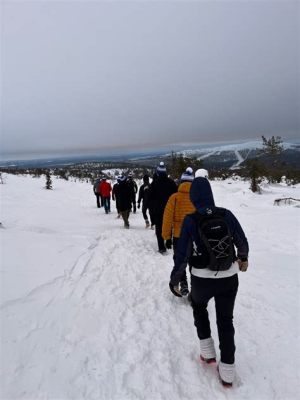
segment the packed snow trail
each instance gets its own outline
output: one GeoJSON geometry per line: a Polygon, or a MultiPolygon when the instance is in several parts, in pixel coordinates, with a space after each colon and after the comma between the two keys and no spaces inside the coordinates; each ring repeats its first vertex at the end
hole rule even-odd
{"type": "MultiPolygon", "coordinates": [[[[278,197],[278,192],[286,194],[294,189],[278,187],[259,197],[247,191],[247,184],[233,181],[212,183],[217,203],[230,207],[240,220],[246,231],[250,244],[250,266],[247,274],[240,274],[240,287],[236,304],[235,318],[237,355],[237,377],[234,388],[229,391],[223,388],[218,381],[215,366],[207,366],[199,363],[199,345],[190,307],[186,300],[176,298],[167,290],[172,263],[172,251],[165,256],[158,254],[154,231],[145,229],[141,211],[130,215],[131,229],[125,230],[113,207],[110,216],[97,208],[91,185],[57,180],[52,191],[42,190],[42,180],[22,177],[6,176],[6,184],[1,186],[3,203],[1,219],[4,225],[1,235],[1,374],[0,387],[1,399],[116,399],[173,399],[177,400],[194,399],[296,399],[299,393],[297,387],[299,366],[297,357],[290,357],[298,351],[297,328],[299,276],[296,261],[299,253],[299,244],[295,241],[286,241],[286,226],[291,236],[299,234],[297,222],[298,208],[273,207],[273,197],[278,197]]],[[[213,302],[209,306],[213,335],[217,343],[213,302]]]]}

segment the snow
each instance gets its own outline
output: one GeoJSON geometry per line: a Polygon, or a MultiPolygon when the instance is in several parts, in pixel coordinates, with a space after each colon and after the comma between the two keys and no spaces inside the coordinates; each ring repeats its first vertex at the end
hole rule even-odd
{"type": "MultiPolygon", "coordinates": [[[[299,208],[292,205],[273,206],[275,199],[285,197],[300,198],[300,186],[290,187],[283,185],[264,185],[262,195],[253,194],[249,189],[249,183],[238,180],[214,181],[212,186],[217,204],[231,209],[239,219],[247,235],[250,246],[249,270],[239,274],[240,284],[235,310],[237,378],[232,389],[224,389],[217,380],[216,366],[199,363],[199,344],[193,322],[192,309],[185,300],[176,298],[169,292],[168,284],[172,263],[172,253],[163,256],[158,253],[154,231],[145,229],[141,211],[130,216],[131,229],[124,230],[113,205],[112,213],[107,215],[97,207],[91,184],[54,179],[52,191],[43,189],[45,178],[4,175],[4,184],[0,185],[1,197],[1,332],[0,399],[89,399],[202,400],[225,399],[245,400],[298,399],[299,395],[299,208]]],[[[213,337],[217,341],[213,303],[209,305],[213,337]]]]}
{"type": "MultiPolygon", "coordinates": [[[[197,155],[199,160],[202,160],[209,157],[213,155],[219,154],[223,152],[234,152],[236,156],[239,163],[234,166],[236,166],[243,162],[244,160],[239,152],[245,150],[251,151],[252,150],[262,149],[263,146],[261,140],[252,140],[250,141],[240,142],[236,143],[216,144],[206,145],[202,147],[192,149],[188,149],[181,151],[177,151],[176,154],[181,154],[185,157],[193,156],[197,155]]],[[[285,150],[292,148],[296,145],[293,143],[284,141],[282,145],[285,150]]]]}
{"type": "MultiPolygon", "coordinates": [[[[234,152],[238,161],[230,168],[231,170],[239,168],[240,164],[244,162],[247,157],[245,158],[242,156],[238,150],[235,150],[234,152]]],[[[249,149],[247,156],[249,155],[249,149]]]]}

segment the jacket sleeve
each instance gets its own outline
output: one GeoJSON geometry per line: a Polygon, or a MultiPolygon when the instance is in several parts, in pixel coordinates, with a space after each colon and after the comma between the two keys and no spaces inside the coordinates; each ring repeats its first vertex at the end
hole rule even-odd
{"type": "Polygon", "coordinates": [[[98,192],[102,197],[102,183],[101,181],[98,185],[98,192]]]}
{"type": "Polygon", "coordinates": [[[175,204],[175,196],[172,195],[168,200],[168,201],[165,207],[163,216],[162,235],[163,239],[166,240],[171,239],[172,235],[173,222],[174,218],[175,204]]]}
{"type": "Polygon", "coordinates": [[[176,249],[175,264],[171,273],[170,280],[171,284],[175,286],[179,284],[184,271],[187,265],[188,259],[192,252],[193,243],[192,236],[190,230],[190,220],[188,216],[184,220],[179,240],[176,249]]]}
{"type": "Polygon", "coordinates": [[[143,184],[139,189],[138,199],[138,203],[140,203],[143,198],[144,186],[143,184]]]}
{"type": "Polygon", "coordinates": [[[153,206],[155,195],[155,186],[153,181],[150,185],[149,189],[148,202],[149,205],[153,206]]]}
{"type": "Polygon", "coordinates": [[[239,222],[232,212],[226,209],[227,217],[233,238],[233,242],[237,249],[237,254],[238,258],[243,257],[248,257],[249,249],[249,247],[247,239],[243,230],[239,222]]]}

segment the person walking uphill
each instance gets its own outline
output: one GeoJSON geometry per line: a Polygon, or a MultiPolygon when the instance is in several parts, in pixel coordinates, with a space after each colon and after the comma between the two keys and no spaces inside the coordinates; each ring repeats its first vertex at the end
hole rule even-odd
{"type": "Polygon", "coordinates": [[[209,181],[205,178],[200,177],[194,179],[190,191],[190,198],[197,211],[193,214],[187,215],[184,220],[176,252],[175,265],[171,274],[169,286],[174,295],[181,296],[178,286],[188,260],[191,270],[191,299],[193,310],[194,322],[200,342],[200,357],[204,362],[216,361],[216,353],[211,332],[207,306],[210,299],[214,298],[215,304],[220,353],[220,360],[218,368],[220,378],[224,386],[231,386],[234,380],[235,372],[235,350],[233,318],[234,303],[238,289],[238,271],[246,271],[248,267],[248,241],[237,219],[229,210],[216,207],[209,181]],[[237,250],[237,256],[235,252],[235,246],[237,250]]]}
{"type": "MultiPolygon", "coordinates": [[[[190,190],[192,182],[194,179],[192,168],[188,167],[185,172],[181,176],[180,183],[178,188],[178,192],[171,195],[166,205],[163,217],[162,236],[165,241],[165,245],[169,250],[173,244],[174,260],[178,241],[180,236],[181,228],[184,219],[186,215],[195,212],[195,208],[190,199],[190,190]]],[[[189,292],[188,287],[186,271],[184,269],[180,282],[180,292],[182,296],[186,296],[189,292]]]]}
{"type": "Polygon", "coordinates": [[[156,170],[157,177],[151,182],[150,189],[149,202],[151,205],[155,227],[155,231],[157,239],[158,247],[160,253],[165,253],[166,249],[164,241],[162,237],[162,229],[163,215],[165,207],[169,198],[173,193],[177,192],[177,187],[174,181],[167,177],[167,173],[166,168],[162,161],[156,170]]]}

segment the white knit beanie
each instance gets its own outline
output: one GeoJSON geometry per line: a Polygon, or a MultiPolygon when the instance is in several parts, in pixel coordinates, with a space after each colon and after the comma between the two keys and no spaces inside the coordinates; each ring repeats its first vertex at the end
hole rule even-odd
{"type": "Polygon", "coordinates": [[[206,178],[208,179],[209,175],[208,177],[208,171],[205,169],[198,169],[195,173],[195,178],[201,177],[206,178]]]}
{"type": "Polygon", "coordinates": [[[165,162],[160,162],[159,165],[156,170],[159,175],[161,173],[164,174],[166,173],[166,167],[164,163],[165,162]]]}

